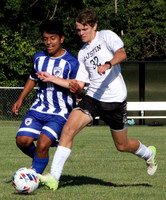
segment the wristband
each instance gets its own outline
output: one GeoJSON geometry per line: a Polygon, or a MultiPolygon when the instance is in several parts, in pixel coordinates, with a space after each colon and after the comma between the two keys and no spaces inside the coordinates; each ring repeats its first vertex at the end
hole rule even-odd
{"type": "Polygon", "coordinates": [[[109,64],[110,66],[109,70],[112,66],[113,65],[109,62],[111,61],[106,61],[105,64],[109,64]]]}

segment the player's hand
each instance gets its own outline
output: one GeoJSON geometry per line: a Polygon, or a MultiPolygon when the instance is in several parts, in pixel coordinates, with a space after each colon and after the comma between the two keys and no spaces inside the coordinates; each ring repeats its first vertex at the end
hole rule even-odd
{"type": "Polygon", "coordinates": [[[40,80],[44,82],[47,82],[51,81],[52,75],[51,76],[48,72],[38,71],[38,73],[36,73],[36,74],[40,80]]]}
{"type": "Polygon", "coordinates": [[[80,94],[82,91],[82,89],[76,80],[73,80],[75,81],[71,81],[69,84],[69,86],[70,92],[71,92],[75,94],[80,94]]]}
{"type": "Polygon", "coordinates": [[[19,100],[15,102],[12,109],[13,114],[18,115],[19,108],[21,107],[22,103],[23,102],[19,100]]]}
{"type": "Polygon", "coordinates": [[[110,69],[110,65],[109,64],[106,64],[102,65],[98,66],[98,67],[97,71],[100,75],[105,74],[106,70],[110,69]]]}

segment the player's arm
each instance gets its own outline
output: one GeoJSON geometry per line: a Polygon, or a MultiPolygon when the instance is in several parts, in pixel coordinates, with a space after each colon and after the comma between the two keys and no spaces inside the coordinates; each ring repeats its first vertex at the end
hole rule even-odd
{"type": "Polygon", "coordinates": [[[34,87],[35,85],[35,81],[30,79],[31,78],[29,78],[26,83],[22,92],[18,99],[14,104],[12,110],[12,112],[16,115],[18,115],[18,111],[21,106],[24,99],[34,87]]]}
{"type": "Polygon", "coordinates": [[[77,98],[83,98],[81,97],[85,95],[84,85],[85,87],[85,82],[75,80],[71,80],[71,82],[69,84],[69,88],[71,92],[77,95],[77,98]]]}
{"type": "Polygon", "coordinates": [[[41,81],[46,82],[51,82],[65,88],[68,88],[69,90],[69,83],[73,80],[75,79],[64,79],[57,77],[53,75],[51,75],[47,72],[40,71],[37,73],[36,74],[39,78],[41,81]]]}
{"type": "Polygon", "coordinates": [[[55,75],[51,75],[47,72],[44,72],[40,71],[39,72],[35,74],[38,76],[41,81],[46,82],[51,82],[65,88],[70,89],[70,93],[71,92],[78,95],[83,95],[84,91],[83,89],[85,84],[84,82],[75,80],[76,79],[64,79],[57,77],[53,76],[55,75]]]}
{"type": "Polygon", "coordinates": [[[118,49],[115,53],[115,54],[113,58],[110,62],[112,66],[116,65],[122,62],[127,59],[127,55],[124,49],[125,48],[122,48],[118,49]]]}
{"type": "Polygon", "coordinates": [[[98,72],[100,75],[104,74],[106,70],[110,69],[111,67],[116,65],[124,61],[125,59],[126,61],[127,56],[125,50],[123,48],[119,48],[121,49],[118,49],[115,53],[114,57],[109,61],[106,62],[110,62],[109,63],[102,65],[101,64],[98,68],[98,72]]]}

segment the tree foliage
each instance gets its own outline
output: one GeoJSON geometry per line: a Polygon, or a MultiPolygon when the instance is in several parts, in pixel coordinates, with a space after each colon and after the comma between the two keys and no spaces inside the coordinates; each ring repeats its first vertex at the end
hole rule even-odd
{"type": "Polygon", "coordinates": [[[10,36],[3,34],[0,42],[1,46],[1,50],[0,55],[1,59],[1,63],[0,80],[2,80],[1,85],[2,86],[16,86],[23,85],[27,76],[28,73],[29,75],[29,69],[31,69],[32,65],[32,56],[35,52],[35,48],[32,45],[28,38],[24,37],[24,39],[17,31],[10,36]],[[21,79],[19,78],[22,77],[21,79]]]}
{"type": "Polygon", "coordinates": [[[132,1],[128,1],[123,8],[124,17],[125,21],[124,30],[124,36],[123,38],[129,58],[132,60],[159,60],[166,59],[166,23],[164,14],[166,11],[166,2],[163,0],[149,1],[145,1],[137,0],[136,3],[132,3],[132,1]]]}
{"type": "Polygon", "coordinates": [[[26,1],[18,0],[1,0],[0,15],[0,20],[1,24],[0,29],[0,64],[1,68],[0,75],[0,86],[23,86],[26,78],[27,79],[32,67],[32,58],[35,53],[43,48],[42,43],[40,38],[39,27],[43,20],[48,19],[61,19],[64,25],[65,39],[64,48],[76,55],[82,44],[75,31],[74,20],[77,11],[85,7],[91,7],[95,9],[98,14],[98,29],[110,29],[116,32],[122,39],[125,45],[125,49],[128,55],[128,60],[166,60],[166,22],[165,18],[166,8],[166,4],[165,0],[154,0],[150,1],[140,0],[113,0],[109,1],[105,0],[82,0],[78,1],[72,0],[67,1],[57,0],[24,0],[26,1]],[[117,1],[117,8],[115,5],[117,1]]]}

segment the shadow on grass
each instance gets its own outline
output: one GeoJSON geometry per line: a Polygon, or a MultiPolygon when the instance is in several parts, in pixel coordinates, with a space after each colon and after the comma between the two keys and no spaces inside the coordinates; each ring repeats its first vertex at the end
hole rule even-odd
{"type": "MultiPolygon", "coordinates": [[[[120,184],[116,184],[111,182],[107,182],[100,179],[90,177],[86,176],[76,176],[66,175],[62,175],[61,178],[59,185],[59,188],[63,187],[72,186],[90,185],[98,185],[110,187],[151,187],[153,186],[147,183],[140,183],[120,184]]],[[[15,192],[12,193],[15,195],[24,195],[26,194],[22,194],[15,191],[15,192]]],[[[12,183],[12,180],[8,180],[10,181],[6,181],[7,184],[12,183]]],[[[34,195],[35,197],[36,193],[34,191],[31,195],[33,196],[34,195]]],[[[44,186],[39,186],[39,188],[42,187],[44,186]]]]}
{"type": "Polygon", "coordinates": [[[151,187],[153,186],[147,183],[129,184],[116,184],[111,182],[107,182],[100,179],[84,176],[78,176],[62,175],[60,182],[59,188],[62,187],[70,186],[81,185],[88,185],[86,184],[93,185],[99,185],[113,187],[128,187],[135,186],[133,187],[142,186],[147,187],[151,187]]]}

